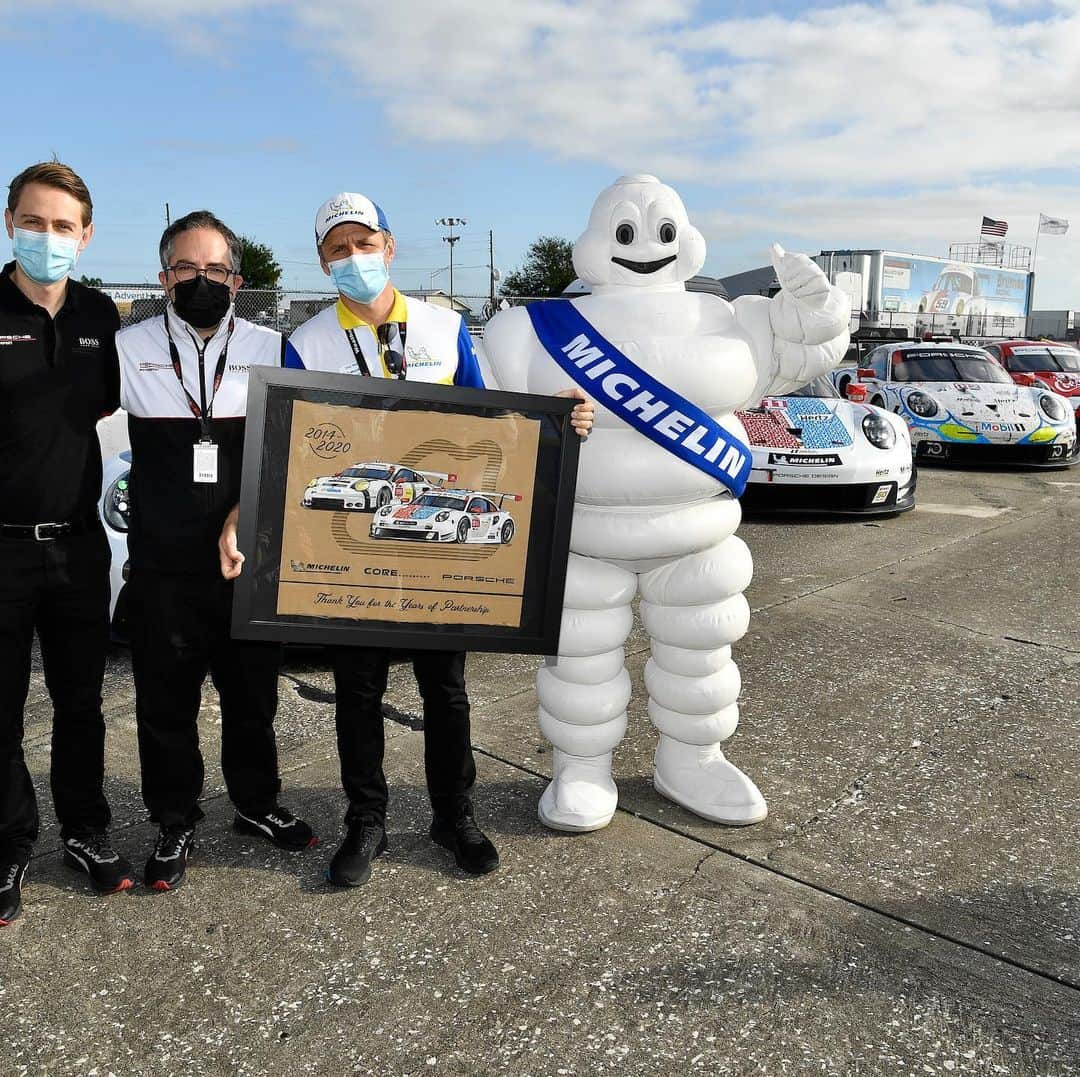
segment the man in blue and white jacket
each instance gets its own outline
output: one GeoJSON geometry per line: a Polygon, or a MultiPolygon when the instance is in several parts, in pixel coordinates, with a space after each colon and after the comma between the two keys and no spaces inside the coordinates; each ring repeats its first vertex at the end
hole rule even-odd
{"type": "MultiPolygon", "coordinates": [[[[383,209],[362,194],[340,193],[323,204],[316,215],[315,241],[323,271],[333,279],[339,300],[294,331],[285,347],[286,367],[485,388],[477,356],[461,316],[454,311],[406,297],[390,283],[389,270],[396,246],[383,209]]],[[[328,879],[338,885],[359,886],[370,877],[372,861],[387,849],[385,824],[388,790],[383,770],[384,736],[381,706],[392,652],[383,648],[339,647],[331,649],[336,691],[336,728],[343,783],[348,802],[346,837],[329,864],[328,879]]],[[[426,777],[433,811],[431,839],[452,852],[459,867],[474,876],[491,872],[500,864],[497,850],[474,822],[471,792],[477,775],[471,746],[464,652],[424,650],[410,656],[424,704],[426,777]]],[[[238,575],[243,558],[235,546],[235,513],[221,534],[222,574],[228,579],[238,575]]],[[[592,425],[593,405],[586,401],[574,408],[572,425],[583,437],[592,425]]],[[[579,389],[562,394],[586,400],[579,389]]]]}

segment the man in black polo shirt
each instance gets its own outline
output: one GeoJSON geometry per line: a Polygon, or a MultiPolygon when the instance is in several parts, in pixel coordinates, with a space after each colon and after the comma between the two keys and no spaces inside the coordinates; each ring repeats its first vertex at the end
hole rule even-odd
{"type": "Polygon", "coordinates": [[[133,881],[131,866],[109,843],[110,810],[103,792],[104,740],[101,693],[108,642],[109,548],[96,511],[102,476],[96,421],[118,407],[119,378],[114,336],[120,322],[115,305],[102,294],[68,279],[78,256],[92,238],[92,203],[84,182],[67,166],[49,161],[24,170],[11,182],[4,223],[16,257],[0,271],[0,925],[19,916],[21,888],[39,826],[35,794],[22,750],[23,711],[29,685],[33,634],[38,634],[46,684],[54,706],[50,785],[62,835],[64,863],[88,874],[100,892],[128,889],[133,881]]]}

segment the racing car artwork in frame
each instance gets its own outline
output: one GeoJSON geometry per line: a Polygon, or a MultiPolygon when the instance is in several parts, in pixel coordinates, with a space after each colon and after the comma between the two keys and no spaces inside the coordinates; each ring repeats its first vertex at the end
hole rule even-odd
{"type": "Polygon", "coordinates": [[[339,472],[313,478],[305,490],[302,499],[302,505],[306,508],[339,511],[371,511],[388,505],[392,502],[407,503],[448,481],[456,481],[456,475],[447,473],[424,472],[406,467],[400,464],[376,461],[355,463],[339,472]]]}
{"type": "Polygon", "coordinates": [[[521,495],[510,493],[487,493],[468,490],[444,490],[423,494],[410,503],[393,501],[377,510],[370,527],[370,537],[423,541],[510,545],[517,526],[504,503],[522,501],[521,495]]]}
{"type": "Polygon", "coordinates": [[[754,466],[741,502],[748,511],[860,514],[897,514],[915,507],[916,474],[907,427],[899,417],[865,402],[842,399],[828,376],[823,375],[794,393],[763,399],[759,407],[737,413],[750,443],[754,466]]]}
{"type": "Polygon", "coordinates": [[[1077,461],[1077,432],[1070,402],[1042,384],[1032,386],[1015,384],[1009,374],[981,347],[945,342],[892,342],[872,350],[859,368],[841,367],[832,373],[839,392],[865,392],[870,403],[900,415],[909,428],[914,456],[921,461],[994,464],[1015,464],[1039,467],[1066,467],[1077,461]]]}
{"type": "Polygon", "coordinates": [[[246,560],[234,594],[233,636],[303,643],[551,654],[557,652],[577,467],[578,441],[569,420],[572,399],[384,379],[259,367],[252,369],[239,519],[239,543],[246,560]]]}

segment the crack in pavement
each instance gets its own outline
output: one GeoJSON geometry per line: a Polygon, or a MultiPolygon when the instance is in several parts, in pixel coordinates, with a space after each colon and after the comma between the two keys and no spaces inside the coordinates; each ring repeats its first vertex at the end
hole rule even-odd
{"type": "MultiPolygon", "coordinates": [[[[989,959],[1080,994],[1080,980],[1049,972],[978,944],[921,923],[911,918],[878,907],[828,886],[798,875],[746,853],[728,848],[644,812],[619,805],[616,811],[712,850],[701,858],[692,876],[679,889],[688,884],[702,869],[705,863],[718,853],[834,900],[921,933],[928,937],[989,959]]],[[[546,782],[550,780],[548,776],[531,768],[505,758],[489,750],[473,745],[476,753],[546,782]]]]}

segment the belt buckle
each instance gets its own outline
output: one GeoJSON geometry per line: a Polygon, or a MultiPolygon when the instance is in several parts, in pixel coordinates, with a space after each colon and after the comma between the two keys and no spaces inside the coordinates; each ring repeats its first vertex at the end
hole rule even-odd
{"type": "Polygon", "coordinates": [[[45,535],[41,534],[40,529],[59,526],[55,523],[51,522],[33,524],[34,539],[39,542],[48,541],[55,538],[56,536],[45,535]]]}

